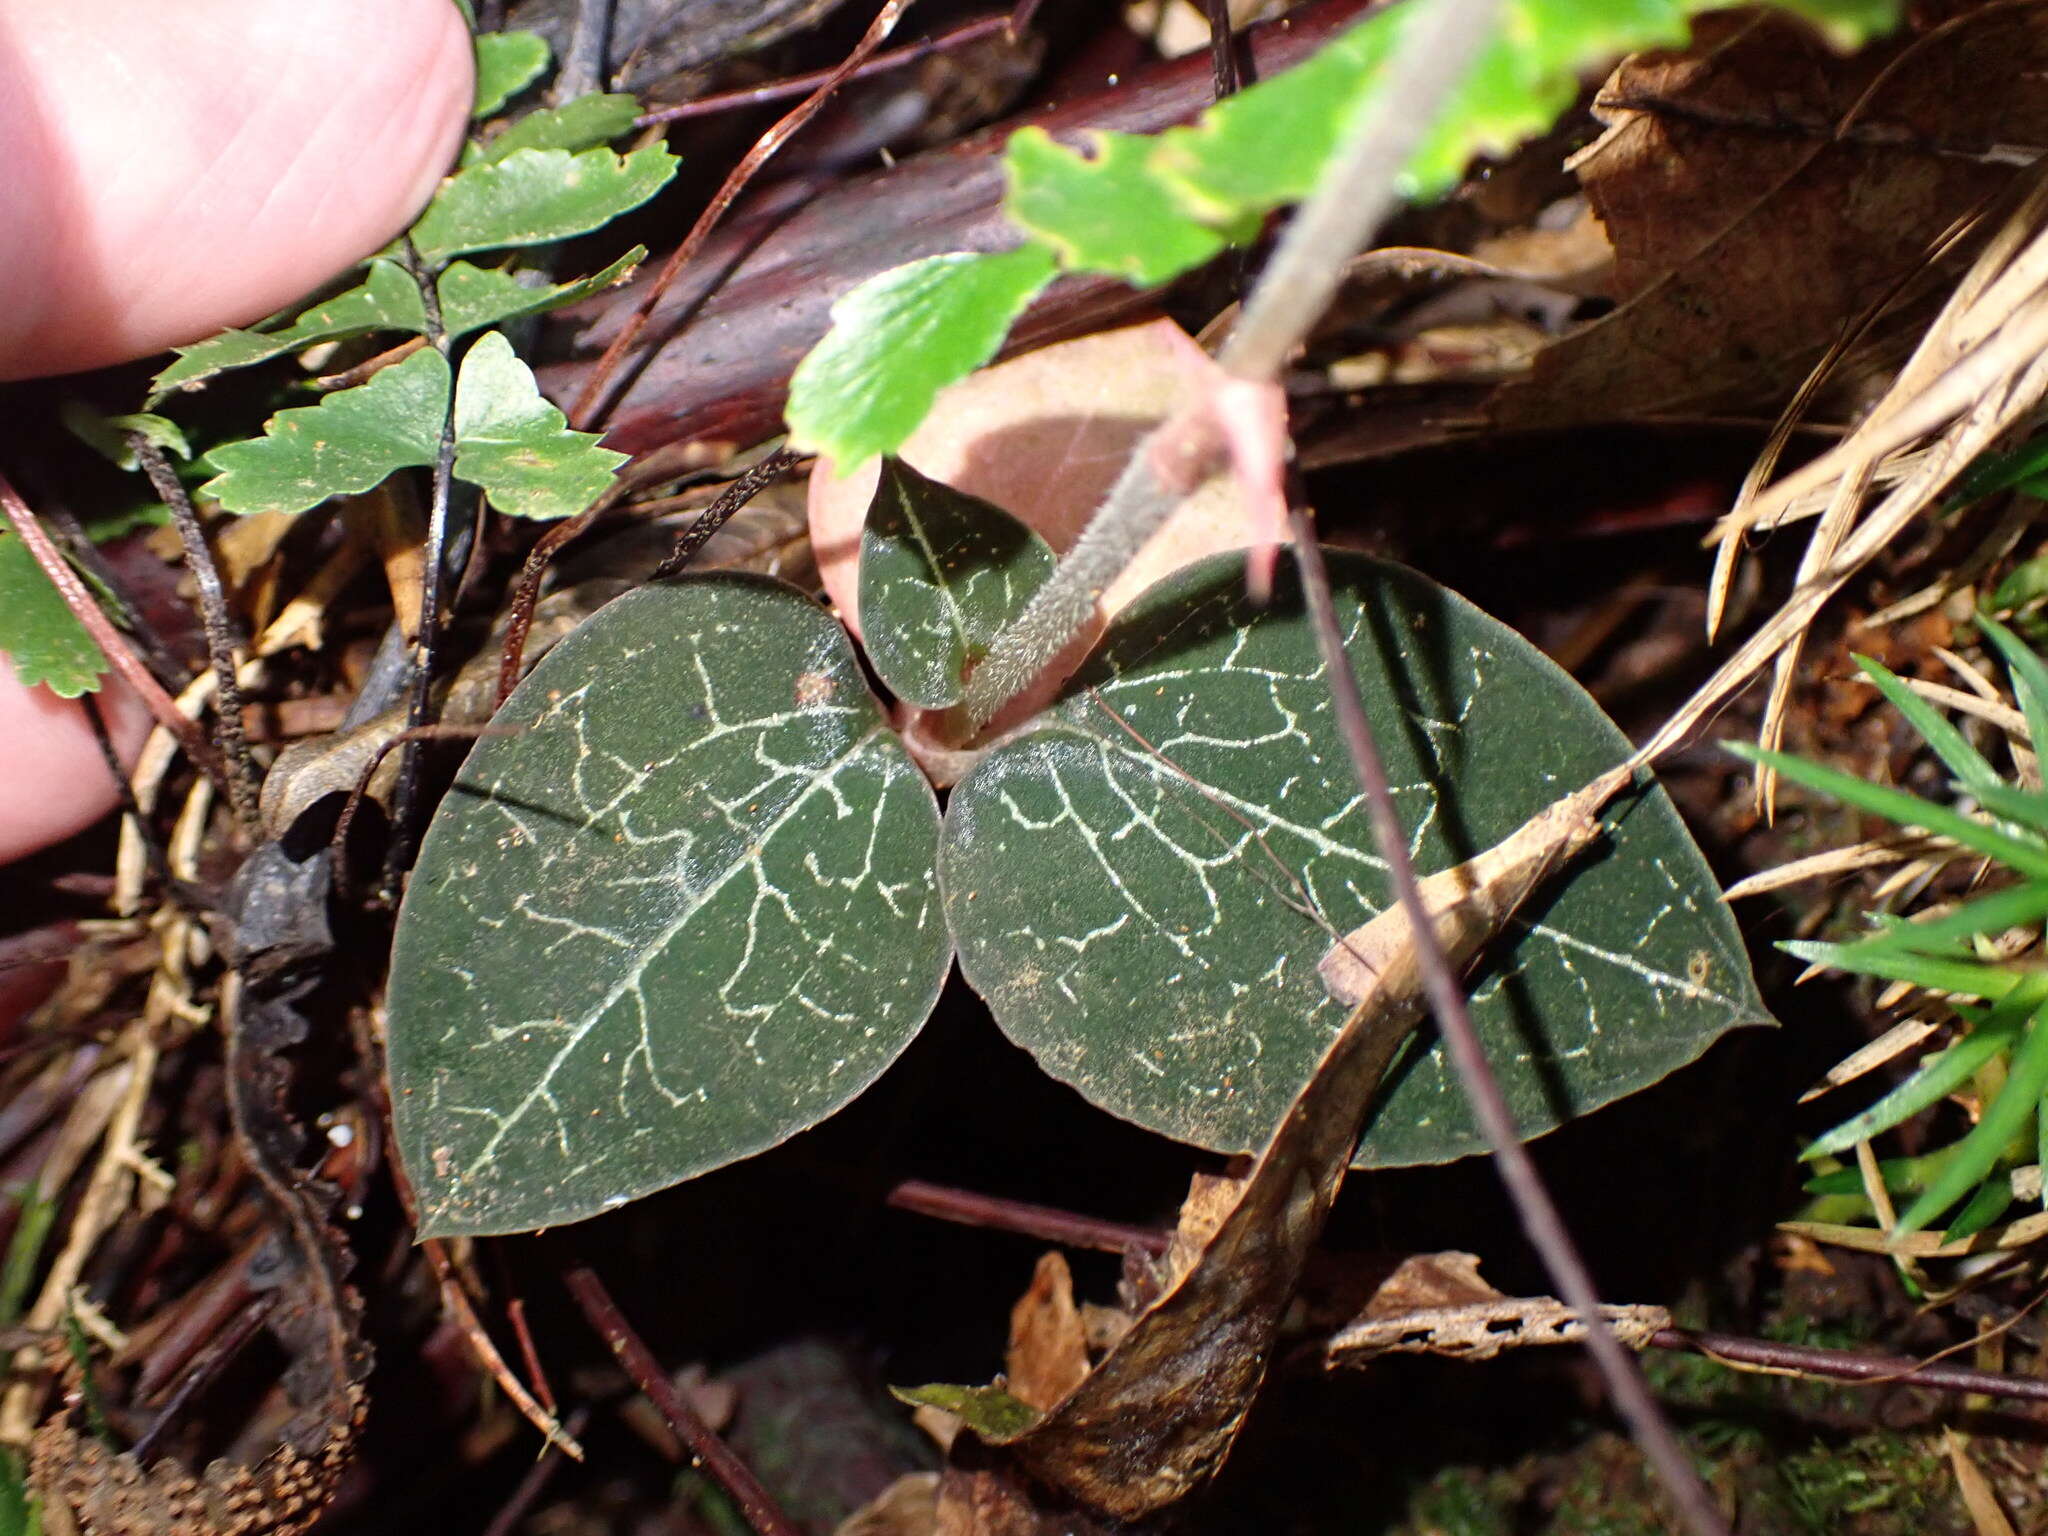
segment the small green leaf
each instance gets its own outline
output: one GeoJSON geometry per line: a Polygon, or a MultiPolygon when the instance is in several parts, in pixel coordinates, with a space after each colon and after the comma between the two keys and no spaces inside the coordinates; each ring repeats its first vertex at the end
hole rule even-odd
{"type": "Polygon", "coordinates": [[[827,1117],[870,1084],[914,1036],[935,1001],[951,955],[932,872],[938,829],[934,795],[887,726],[841,627],[806,597],[765,579],[724,575],[640,588],[610,604],[545,656],[496,717],[517,733],[479,741],[429,829],[399,919],[392,964],[389,1066],[397,1144],[421,1204],[422,1236],[520,1231],[579,1219],[766,1148],[827,1117]]]}
{"type": "Polygon", "coordinates": [[[321,342],[381,330],[399,330],[417,334],[425,332],[424,310],[414,280],[392,260],[380,258],[371,261],[363,284],[306,309],[282,329],[260,332],[230,329],[192,346],[177,348],[178,360],[159,373],[152,382],[149,400],[152,406],[174,391],[187,389],[223,371],[249,366],[321,342]]]}
{"type": "Polygon", "coordinates": [[[863,533],[859,572],[860,609],[869,657],[884,684],[900,697],[922,708],[941,710],[959,702],[968,670],[982,657],[996,634],[1020,613],[1057,564],[1052,551],[1039,536],[1000,507],[927,478],[899,459],[885,458],[863,533]]]}
{"type": "MultiPolygon", "coordinates": [[[[1023,127],[1008,140],[1004,160],[1010,187],[1004,208],[1012,222],[1056,252],[1065,269],[1101,272],[1139,286],[1156,286],[1209,260],[1226,247],[1224,235],[1186,213],[1148,164],[1157,141],[1127,134],[1098,132],[1090,135],[1094,152],[1089,157],[1056,142],[1042,128],[1023,127]]],[[[1249,235],[1256,225],[1236,233],[1249,235]]]]}
{"type": "Polygon", "coordinates": [[[600,272],[568,283],[531,286],[519,282],[516,272],[476,266],[460,259],[450,264],[436,280],[445,331],[451,338],[572,303],[624,280],[646,256],[645,247],[637,246],[600,272]]]}
{"type": "Polygon", "coordinates": [[[18,536],[0,528],[0,653],[6,653],[21,684],[45,686],[60,697],[73,698],[96,690],[107,663],[102,652],[18,536]]]}
{"type": "Polygon", "coordinates": [[[911,1407],[930,1406],[960,1418],[981,1438],[993,1444],[1004,1444],[1026,1434],[1042,1417],[1040,1411],[996,1386],[976,1387],[942,1383],[910,1388],[890,1388],[892,1395],[911,1407]]]}
{"type": "Polygon", "coordinates": [[[550,59],[550,47],[540,35],[527,31],[482,33],[474,39],[476,67],[475,101],[471,115],[479,120],[496,112],[508,101],[534,82],[546,68],[550,59]]]}
{"type": "Polygon", "coordinates": [[[558,107],[531,111],[480,148],[478,159],[481,163],[497,162],[522,149],[565,150],[573,153],[606,144],[632,129],[641,109],[634,95],[619,93],[593,93],[558,107]]]}
{"type": "Polygon", "coordinates": [[[181,427],[161,415],[139,413],[105,416],[74,396],[64,397],[59,409],[60,420],[78,438],[120,468],[131,471],[137,469],[136,455],[128,440],[128,433],[141,433],[154,447],[188,461],[193,455],[181,427]]]}
{"type": "Polygon", "coordinates": [[[436,458],[448,406],[449,366],[438,350],[426,348],[380,371],[362,386],[329,394],[318,405],[281,411],[270,419],[261,438],[226,444],[209,452],[205,461],[219,472],[200,489],[229,513],[301,512],[334,495],[367,491],[398,469],[428,465],[436,458]]]}
{"type": "Polygon", "coordinates": [[[461,170],[444,184],[410,233],[420,258],[431,266],[466,252],[554,242],[593,230],[655,195],[675,173],[676,158],[657,142],[623,157],[604,147],[573,154],[565,150],[527,149],[461,170]]]}
{"type": "Polygon", "coordinates": [[[831,456],[838,474],[847,474],[877,453],[895,452],[925,416],[940,389],[963,378],[994,356],[1011,323],[1054,276],[1054,255],[1042,245],[1032,244],[996,256],[959,253],[930,257],[878,274],[841,297],[832,307],[832,328],[799,364],[792,379],[787,413],[793,447],[831,456]]]}
{"type": "MultiPolygon", "coordinates": [[[[1263,609],[1245,596],[1241,554],[1202,561],[1155,587],[1119,619],[1062,697],[1033,729],[994,748],[951,794],[940,871],[963,973],[1008,1033],[1051,1073],[1112,1113],[1181,1139],[1229,1152],[1262,1146],[1347,1015],[1316,973],[1332,942],[1391,906],[1390,882],[1332,716],[1330,690],[1291,566],[1263,609]]],[[[1719,888],[1666,796],[1653,787],[1614,807],[1603,844],[1522,910],[1471,981],[1472,1017],[1525,1137],[1648,1085],[1695,1057],[1722,1031],[1768,1019],[1719,888]]],[[[1589,697],[1524,639],[1413,571],[1334,551],[1329,559],[1338,615],[1420,871],[1439,871],[1497,843],[1535,813],[1629,756],[1629,744],[1589,697]]],[[[1424,1040],[1398,1063],[1357,1153],[1361,1167],[1442,1161],[1484,1149],[1457,1078],[1435,1044],[1424,1040]]]]}
{"type": "Polygon", "coordinates": [[[550,519],[574,515],[610,487],[616,469],[629,456],[597,446],[599,435],[568,430],[563,414],[540,394],[531,371],[502,334],[494,332],[475,342],[462,363],[455,397],[456,476],[482,488],[498,510],[512,516],[550,519]]]}

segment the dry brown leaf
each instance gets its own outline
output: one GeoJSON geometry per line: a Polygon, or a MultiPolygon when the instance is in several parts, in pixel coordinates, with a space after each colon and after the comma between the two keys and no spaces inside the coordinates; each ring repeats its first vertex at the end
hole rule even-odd
{"type": "Polygon", "coordinates": [[[1012,1308],[1006,1364],[1007,1387],[1012,1396],[1040,1410],[1050,1409],[1081,1384],[1089,1369],[1086,1333],[1074,1296],[1071,1272],[1063,1254],[1055,1250],[1043,1254],[1037,1262],[1030,1287],[1012,1308]]]}
{"type": "Polygon", "coordinates": [[[927,1471],[902,1475],[884,1491],[839,1524],[833,1536],[934,1536],[938,1529],[938,1505],[941,1475],[927,1471]]]}
{"type": "MultiPolygon", "coordinates": [[[[1324,1360],[1330,1368],[1360,1368],[1386,1353],[1425,1353],[1471,1360],[1490,1359],[1506,1348],[1584,1342],[1586,1325],[1566,1304],[1550,1298],[1508,1298],[1479,1278],[1476,1255],[1452,1251],[1408,1257],[1380,1286],[1357,1319],[1329,1339],[1324,1360]]],[[[1604,1324],[1629,1347],[1640,1349],[1657,1330],[1670,1326],[1670,1314],[1658,1306],[1602,1306],[1604,1324]]]]}
{"type": "MultiPolygon", "coordinates": [[[[1625,61],[1601,89],[1595,111],[1610,128],[1574,166],[1614,246],[1616,311],[1540,355],[1533,379],[1496,396],[1494,419],[1513,426],[1562,425],[1589,419],[1747,409],[1788,399],[1829,345],[1916,269],[1949,225],[2001,191],[2048,140],[2048,96],[2034,87],[2048,65],[2048,15],[2037,6],[1987,4],[1947,29],[1838,58],[1794,20],[1748,15],[1706,18],[1693,51],[1645,53],[1625,61]]],[[[1855,385],[1860,367],[1852,358],[1838,377],[1855,385]]],[[[1938,273],[1926,272],[1920,288],[1940,286],[1938,273]]]]}

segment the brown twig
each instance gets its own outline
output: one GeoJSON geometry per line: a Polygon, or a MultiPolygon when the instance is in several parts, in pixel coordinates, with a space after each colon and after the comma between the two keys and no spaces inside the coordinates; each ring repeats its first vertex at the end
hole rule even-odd
{"type": "Polygon", "coordinates": [[[1728,1365],[1869,1385],[1900,1384],[1959,1394],[1975,1394],[2048,1403],[2048,1380],[1953,1366],[1925,1364],[1909,1356],[1871,1354],[1793,1345],[1733,1335],[1668,1327],[1651,1336],[1650,1347],[1697,1353],[1728,1365]]]}
{"type": "Polygon", "coordinates": [[[436,1239],[424,1239],[421,1244],[434,1270],[442,1302],[469,1346],[472,1354],[550,1447],[580,1462],[585,1455],[576,1437],[576,1431],[559,1423],[552,1412],[542,1406],[513,1372],[489,1334],[463,1286],[444,1243],[436,1239]]]}
{"type": "MultiPolygon", "coordinates": [[[[487,1527],[484,1536],[510,1536],[518,1530],[527,1512],[545,1489],[562,1463],[564,1456],[559,1446],[550,1445],[524,1476],[487,1527]]],[[[580,1406],[569,1417],[564,1427],[567,1434],[573,1438],[581,1434],[590,1417],[589,1408],[580,1406]]]]}
{"type": "Polygon", "coordinates": [[[236,628],[221,578],[192,501],[159,447],[144,432],[127,433],[127,443],[154,490],[168,508],[183,548],[186,566],[197,587],[209,658],[216,680],[215,713],[231,772],[228,795],[235,814],[245,831],[258,826],[259,773],[249,749],[242,718],[242,698],[236,676],[236,628]]]}
{"type": "Polygon", "coordinates": [[[666,580],[680,574],[709,540],[757,494],[802,461],[803,456],[786,449],[779,449],[765,457],[727,485],[679,537],[671,551],[654,570],[649,581],[666,580]]]}
{"type": "Polygon", "coordinates": [[[101,649],[112,669],[140,696],[158,723],[176,738],[192,761],[230,795],[232,790],[226,767],[193,721],[187,719],[112,624],[7,478],[0,474],[0,511],[70,609],[101,649]]]}
{"type": "Polygon", "coordinates": [[[567,1272],[563,1280],[587,1318],[673,1432],[731,1499],[758,1536],[801,1536],[800,1530],[753,1474],[682,1396],[641,1338],[619,1310],[596,1273],[585,1266],[567,1272]]]}
{"type": "Polygon", "coordinates": [[[1126,1224],[1046,1206],[955,1188],[912,1178],[895,1185],[884,1198],[888,1206],[960,1225],[1015,1233],[1054,1243],[1120,1254],[1133,1249],[1155,1256],[1165,1253],[1172,1235],[1161,1229],[1126,1224]]]}
{"type": "MultiPolygon", "coordinates": [[[[754,87],[724,92],[648,112],[635,120],[635,127],[657,126],[778,101],[805,94],[831,78],[835,70],[821,69],[754,87]]],[[[1012,28],[1012,18],[1007,15],[990,15],[871,57],[840,79],[842,85],[894,71],[939,53],[1012,28]]]]}
{"type": "Polygon", "coordinates": [[[874,21],[850,53],[807,98],[768,129],[727,176],[680,246],[671,254],[620,331],[595,364],[570,412],[571,424],[580,430],[589,430],[608,410],[606,396],[619,363],[640,337],[665,292],[694,257],[739,194],[767,160],[823,107],[829,98],[890,34],[911,0],[885,0],[874,21]]]}

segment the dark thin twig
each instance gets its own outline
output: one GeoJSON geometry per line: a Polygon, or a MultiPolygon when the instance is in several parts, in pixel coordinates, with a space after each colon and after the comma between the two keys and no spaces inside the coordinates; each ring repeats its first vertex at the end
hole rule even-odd
{"type": "MultiPolygon", "coordinates": [[[[832,77],[833,69],[820,69],[759,86],[714,94],[646,113],[635,120],[635,127],[655,126],[783,100],[809,92],[832,77]]],[[[841,85],[897,70],[939,53],[1009,29],[1013,20],[1007,15],[990,15],[872,57],[842,78],[841,85]]]]}
{"type": "MultiPolygon", "coordinates": [[[[520,1526],[528,1511],[541,1495],[566,1458],[558,1445],[550,1444],[524,1476],[487,1527],[484,1536],[511,1536],[520,1526]]],[[[564,1432],[572,1438],[580,1436],[589,1422],[590,1410],[585,1406],[578,1406],[569,1416],[564,1425],[564,1432]]]]}
{"type": "Polygon", "coordinates": [[[614,10],[613,0],[576,0],[571,37],[550,98],[557,105],[606,87],[614,10]]]}
{"type": "Polygon", "coordinates": [[[806,99],[766,130],[728,175],[681,243],[667,260],[620,331],[594,365],[569,415],[573,427],[588,431],[608,413],[607,397],[612,379],[626,353],[636,344],[664,294],[698,251],[727,210],[761,166],[823,107],[832,94],[887,39],[910,0],[885,0],[878,15],[851,52],[806,99]]]}
{"type": "MultiPolygon", "coordinates": [[[[589,507],[545,532],[529,551],[514,589],[501,650],[498,682],[493,708],[501,707],[519,681],[524,661],[525,648],[546,567],[559,549],[582,534],[626,489],[622,478],[589,507]]],[[[676,574],[725,522],[766,486],[800,461],[802,456],[779,449],[742,473],[695,519],[649,579],[660,580],[676,574]]]]}
{"type": "Polygon", "coordinates": [[[1899,1384],[1961,1394],[1977,1394],[2048,1403],[2048,1380],[1939,1364],[1927,1365],[1907,1356],[1877,1355],[1783,1344],[1769,1340],[1667,1327],[1650,1336],[1651,1347],[1697,1353],[1723,1363],[1870,1385],[1899,1384]]]}
{"type": "Polygon", "coordinates": [[[581,1266],[566,1273],[563,1280],[587,1318],[679,1440],[730,1497],[758,1536],[801,1536],[800,1530],[753,1474],[680,1394],[662,1367],[620,1311],[593,1270],[581,1266]]]}
{"type": "Polygon", "coordinates": [[[650,576],[651,581],[666,580],[678,575],[713,536],[756,495],[801,462],[803,456],[786,449],[778,449],[749,468],[723,489],[677,540],[675,545],[650,576]]]}
{"type": "Polygon", "coordinates": [[[1294,551],[1331,696],[1333,718],[1366,799],[1375,839],[1408,922],[1430,1005],[1468,1103],[1495,1156],[1496,1168],[1525,1230],[1565,1303],[1574,1309],[1587,1331],[1586,1343],[1622,1418],[1665,1484],[1684,1524],[1699,1536],[1724,1536],[1725,1524],[1650,1391],[1635,1360],[1606,1325],[1592,1278],[1518,1133],[1512,1115],[1472,1025],[1461,985],[1446,961],[1432,925],[1336,615],[1326,568],[1307,515],[1297,507],[1290,511],[1294,551]]]}
{"type": "MultiPolygon", "coordinates": [[[[433,475],[414,663],[407,717],[409,734],[431,723],[433,675],[442,622],[444,572],[455,459],[454,392],[451,387],[442,425],[433,475]]],[[[395,894],[401,872],[410,864],[414,810],[420,791],[420,755],[417,737],[404,747],[394,800],[391,839],[387,850],[383,882],[387,893],[395,894]]],[[[401,261],[415,282],[421,298],[428,340],[447,359],[453,347],[445,328],[435,279],[408,238],[401,245],[401,261]]]]}
{"type": "MultiPolygon", "coordinates": [[[[515,1295],[506,1302],[505,1312],[530,1380],[534,1396],[550,1414],[558,1413],[558,1405],[527,1321],[524,1299],[515,1295]]],[[[580,1431],[580,1427],[573,1421],[566,1431],[573,1439],[580,1431]]]]}
{"type": "Polygon", "coordinates": [[[328,844],[335,860],[335,883],[337,895],[345,894],[346,861],[344,856],[349,833],[360,804],[367,796],[369,785],[388,754],[395,749],[402,750],[414,742],[465,740],[488,736],[517,734],[521,728],[484,724],[438,723],[407,728],[379,745],[362,767],[339,816],[328,844]]]}
{"type": "Polygon", "coordinates": [[[175,703],[107,618],[87,588],[56,547],[32,511],[5,477],[0,475],[0,512],[73,613],[99,646],[110,666],[142,699],[160,725],[173,734],[194,763],[228,793],[232,794],[225,766],[195,724],[178,710],[175,703]]]}
{"type": "Polygon", "coordinates": [[[249,748],[242,717],[242,700],[237,679],[235,653],[239,638],[223,585],[197,513],[185,489],[160,448],[144,432],[127,433],[127,442],[154,490],[169,509],[184,551],[186,565],[196,583],[210,661],[216,680],[215,709],[219,732],[231,770],[230,799],[235,815],[246,830],[257,827],[260,776],[249,748]]]}
{"type": "Polygon", "coordinates": [[[956,1224],[1014,1233],[1065,1245],[1116,1253],[1134,1249],[1155,1256],[1165,1253],[1172,1235],[1162,1229],[1125,1224],[1051,1207],[951,1187],[910,1178],[897,1184],[885,1195],[885,1205],[956,1224]]]}
{"type": "Polygon", "coordinates": [[[1202,7],[1209,25],[1209,41],[1214,97],[1219,100],[1234,94],[1242,87],[1228,0],[1202,0],[1202,7]]]}
{"type": "Polygon", "coordinates": [[[131,1456],[146,1465],[169,1427],[177,1421],[191,1401],[223,1372],[259,1330],[275,1304],[276,1293],[251,1296],[189,1366],[153,1420],[129,1449],[131,1456]]]}
{"type": "Polygon", "coordinates": [[[79,701],[116,791],[122,813],[134,827],[148,867],[166,897],[190,910],[199,910],[200,905],[187,883],[178,879],[170,868],[167,853],[136,798],[126,770],[119,757],[98,701],[92,694],[80,696],[79,701]]]}

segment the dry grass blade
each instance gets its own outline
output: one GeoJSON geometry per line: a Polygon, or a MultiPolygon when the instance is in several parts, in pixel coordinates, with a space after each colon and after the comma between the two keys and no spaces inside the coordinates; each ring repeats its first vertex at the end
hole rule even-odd
{"type": "Polygon", "coordinates": [[[1897,1025],[1830,1068],[1821,1081],[1804,1092],[1798,1102],[1803,1104],[1858,1078],[1883,1065],[1916,1046],[1941,1027],[1937,1023],[1924,1020],[1908,1020],[1897,1025]]]}
{"type": "MultiPolygon", "coordinates": [[[[2040,174],[1965,277],[1887,394],[1852,435],[1724,517],[1714,535],[1725,550],[1753,527],[1770,526],[1819,494],[1827,497],[1791,598],[1664,727],[1642,753],[1644,762],[1667,749],[1768,662],[1775,662],[1776,676],[1762,731],[1766,746],[1777,740],[1804,631],[1830,595],[1925,510],[1964,466],[2030,413],[2048,392],[2048,370],[2041,357],[2048,344],[2048,175],[2040,174]],[[1859,522],[1857,514],[1869,487],[1889,471],[1899,474],[1888,493],[1859,522]],[[1903,474],[1897,457],[1920,449],[1903,474]]],[[[1759,805],[1769,808],[1770,775],[1758,780],[1759,805]]]]}
{"type": "Polygon", "coordinates": [[[1723,901],[1733,901],[1764,894],[1808,879],[1829,877],[1893,863],[1952,845],[1920,834],[1899,832],[1843,848],[1827,850],[1754,874],[1729,886],[1723,893],[1723,901]]]}

